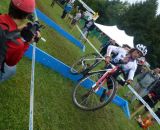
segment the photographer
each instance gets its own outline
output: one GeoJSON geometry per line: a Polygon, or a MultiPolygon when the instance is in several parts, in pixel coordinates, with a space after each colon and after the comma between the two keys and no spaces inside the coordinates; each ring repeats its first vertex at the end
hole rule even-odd
{"type": "Polygon", "coordinates": [[[31,24],[26,24],[25,19],[26,21],[27,17],[33,13],[35,8],[35,0],[11,0],[9,7],[9,9],[8,14],[4,14],[0,15],[0,25],[1,31],[4,30],[11,32],[17,30],[19,31],[21,35],[17,38],[13,40],[15,41],[10,40],[8,41],[4,39],[6,38],[4,34],[5,33],[1,33],[0,38],[1,39],[0,44],[0,51],[4,53],[0,53],[0,58],[5,60],[3,62],[3,64],[1,61],[0,67],[1,71],[0,72],[0,82],[1,82],[8,79],[16,73],[16,65],[21,59],[24,53],[28,48],[30,43],[31,43],[40,36],[39,32],[37,30],[34,34],[28,27],[28,25],[31,26],[31,24]]]}

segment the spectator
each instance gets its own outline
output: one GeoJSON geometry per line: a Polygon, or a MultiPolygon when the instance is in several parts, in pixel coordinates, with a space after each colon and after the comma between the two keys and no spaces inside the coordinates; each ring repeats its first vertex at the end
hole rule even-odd
{"type": "Polygon", "coordinates": [[[83,12],[80,10],[79,10],[77,14],[76,12],[76,15],[73,19],[71,23],[72,26],[74,26],[81,18],[83,12]]]}
{"type": "MultiPolygon", "coordinates": [[[[157,68],[151,71],[149,71],[139,74],[137,77],[137,82],[134,87],[134,88],[141,97],[143,97],[148,94],[148,93],[151,89],[158,81],[159,80],[160,68],[157,68]]],[[[131,98],[131,102],[133,102],[136,98],[136,96],[131,93],[133,92],[129,92],[125,95],[128,96],[132,97],[131,98]]]]}
{"type": "MultiPolygon", "coordinates": [[[[143,97],[144,101],[152,108],[154,108],[154,107],[158,102],[160,99],[160,81],[159,79],[156,83],[146,96],[143,97]]],[[[140,101],[139,104],[133,108],[136,110],[143,105],[140,101]]],[[[145,111],[148,111],[147,107],[146,109],[145,107],[145,111]]]]}
{"type": "MultiPolygon", "coordinates": [[[[25,0],[21,1],[15,0],[11,0],[9,7],[9,9],[8,14],[4,14],[0,15],[0,27],[4,30],[8,29],[9,32],[13,31],[18,29],[24,31],[24,28],[26,25],[25,21],[28,16],[34,12],[35,8],[35,0],[25,0]]],[[[22,41],[21,37],[14,40],[20,44],[15,44],[15,42],[11,41],[4,42],[3,46],[4,45],[8,49],[4,50],[3,50],[5,55],[3,55],[5,60],[4,60],[3,64],[0,69],[1,69],[0,74],[0,82],[1,82],[8,79],[13,76],[16,72],[16,65],[21,59],[24,53],[28,48],[30,43],[32,43],[34,38],[37,37],[36,34],[32,34],[34,35],[28,35],[28,41],[30,42],[26,42],[26,39],[22,38],[25,39],[22,41]]],[[[25,36],[26,35],[29,34],[26,30],[25,36]]],[[[5,37],[1,37],[0,39],[4,38],[5,37]]],[[[2,56],[1,54],[0,57],[2,56]]]]}
{"type": "Polygon", "coordinates": [[[71,3],[67,3],[64,8],[61,18],[64,19],[68,13],[70,13],[73,7],[71,3]]]}
{"type": "MultiPolygon", "coordinates": [[[[91,31],[95,28],[94,21],[93,19],[90,20],[85,22],[85,26],[83,28],[82,32],[86,38],[88,35],[89,31],[91,31]]],[[[84,39],[83,38],[82,34],[80,37],[80,40],[84,39]]]]}
{"type": "Polygon", "coordinates": [[[79,6],[73,6],[72,13],[73,16],[77,15],[75,14],[78,13],[80,9],[79,10],[79,6]]]}
{"type": "MultiPolygon", "coordinates": [[[[138,118],[135,118],[138,123],[140,127],[146,130],[147,129],[154,124],[154,120],[155,121],[153,117],[149,112],[145,118],[140,117],[142,116],[140,115],[139,114],[138,118]]],[[[160,109],[159,107],[157,111],[155,111],[155,113],[158,117],[160,120],[160,109]]]]}
{"type": "Polygon", "coordinates": [[[145,62],[146,62],[145,57],[142,57],[137,59],[138,63],[138,65],[137,69],[135,73],[135,77],[136,76],[139,74],[140,74],[144,72],[145,62]]]}
{"type": "Polygon", "coordinates": [[[154,121],[152,115],[148,114],[146,118],[142,118],[140,114],[138,117],[137,119],[136,117],[136,120],[141,128],[145,130],[146,130],[151,126],[153,125],[154,121]]]}

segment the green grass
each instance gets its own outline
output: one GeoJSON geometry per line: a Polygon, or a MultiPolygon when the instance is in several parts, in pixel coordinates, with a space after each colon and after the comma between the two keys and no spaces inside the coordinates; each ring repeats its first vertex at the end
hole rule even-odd
{"type": "MultiPolygon", "coordinates": [[[[120,108],[113,104],[111,104],[104,108],[98,111],[92,112],[85,112],[80,110],[73,105],[71,98],[72,90],[75,85],[69,80],[63,77],[57,73],[37,63],[36,62],[35,77],[35,93],[34,116],[34,130],[140,130],[138,126],[134,120],[128,120],[120,108]]],[[[1,109],[0,118],[0,130],[27,130],[29,122],[29,103],[30,85],[30,81],[31,61],[24,57],[17,66],[17,73],[14,77],[9,80],[5,82],[0,84],[0,111],[1,109]]],[[[56,32],[47,26],[42,32],[43,38],[44,36],[47,40],[46,44],[42,42],[38,43],[38,47],[39,47],[55,57],[70,65],[79,57],[84,54],[77,47],[61,36],[56,32]]],[[[38,1],[38,7],[42,10],[51,18],[68,32],[72,34],[77,38],[79,37],[79,32],[75,30],[71,32],[66,22],[60,19],[60,16],[63,10],[57,5],[53,8],[49,8],[50,1],[46,0],[38,1]]],[[[8,4],[9,0],[1,0],[0,5],[0,12],[6,11],[8,4]]],[[[99,47],[98,40],[92,38],[89,40],[94,41],[94,46],[99,47]]],[[[93,49],[86,44],[87,49],[86,52],[87,53],[93,52],[93,49]]],[[[157,125],[154,129],[153,127],[149,130],[159,130],[157,125]]]]}

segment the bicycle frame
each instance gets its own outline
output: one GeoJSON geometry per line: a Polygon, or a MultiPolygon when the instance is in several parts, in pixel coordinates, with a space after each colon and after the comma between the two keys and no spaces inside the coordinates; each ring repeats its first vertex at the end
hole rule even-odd
{"type": "Polygon", "coordinates": [[[106,82],[108,81],[106,81],[108,77],[112,76],[119,68],[119,66],[115,66],[111,64],[111,66],[114,68],[110,69],[106,69],[101,71],[95,71],[90,73],[90,74],[93,73],[102,72],[106,71],[103,75],[103,77],[102,75],[100,79],[98,79],[98,80],[92,87],[94,91],[98,91],[99,90],[101,86],[104,86],[102,85],[106,82]]]}
{"type": "Polygon", "coordinates": [[[103,58],[94,58],[90,59],[83,59],[82,64],[83,67],[85,63],[83,62],[88,61],[95,61],[95,63],[93,66],[87,69],[83,72],[85,76],[86,75],[89,75],[90,74],[89,70],[90,71],[97,66],[100,62],[104,60],[103,58]],[[97,63],[96,61],[97,59],[98,61],[97,63]]]}
{"type": "Polygon", "coordinates": [[[91,66],[85,70],[84,70],[83,74],[85,75],[89,75],[91,73],[88,73],[100,63],[105,60],[103,59],[105,58],[99,57],[95,57],[97,58],[91,58],[85,59],[87,58],[83,59],[82,64],[82,66],[86,65],[83,63],[86,61],[95,61],[95,63],[91,66]]]}

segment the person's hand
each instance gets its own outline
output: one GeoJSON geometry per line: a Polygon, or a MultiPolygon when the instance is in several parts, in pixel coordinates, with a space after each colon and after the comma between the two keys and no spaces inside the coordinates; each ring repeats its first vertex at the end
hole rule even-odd
{"type": "Polygon", "coordinates": [[[21,36],[24,40],[25,41],[28,43],[37,42],[38,42],[40,37],[41,37],[40,32],[40,28],[42,27],[39,23],[38,21],[33,22],[35,23],[28,22],[26,26],[22,28],[21,32],[21,36]]]}
{"type": "Polygon", "coordinates": [[[41,35],[39,31],[37,31],[35,37],[34,38],[34,42],[36,42],[37,43],[41,37],[41,35]]]}
{"type": "Polygon", "coordinates": [[[126,81],[127,84],[130,84],[134,81],[129,79],[127,80],[126,81]]]}
{"type": "Polygon", "coordinates": [[[108,56],[104,58],[106,59],[105,60],[106,64],[109,64],[110,63],[110,59],[112,59],[108,56]]]}
{"type": "Polygon", "coordinates": [[[30,44],[34,42],[38,42],[41,37],[41,35],[39,31],[36,32],[36,33],[28,43],[30,44]]]}

